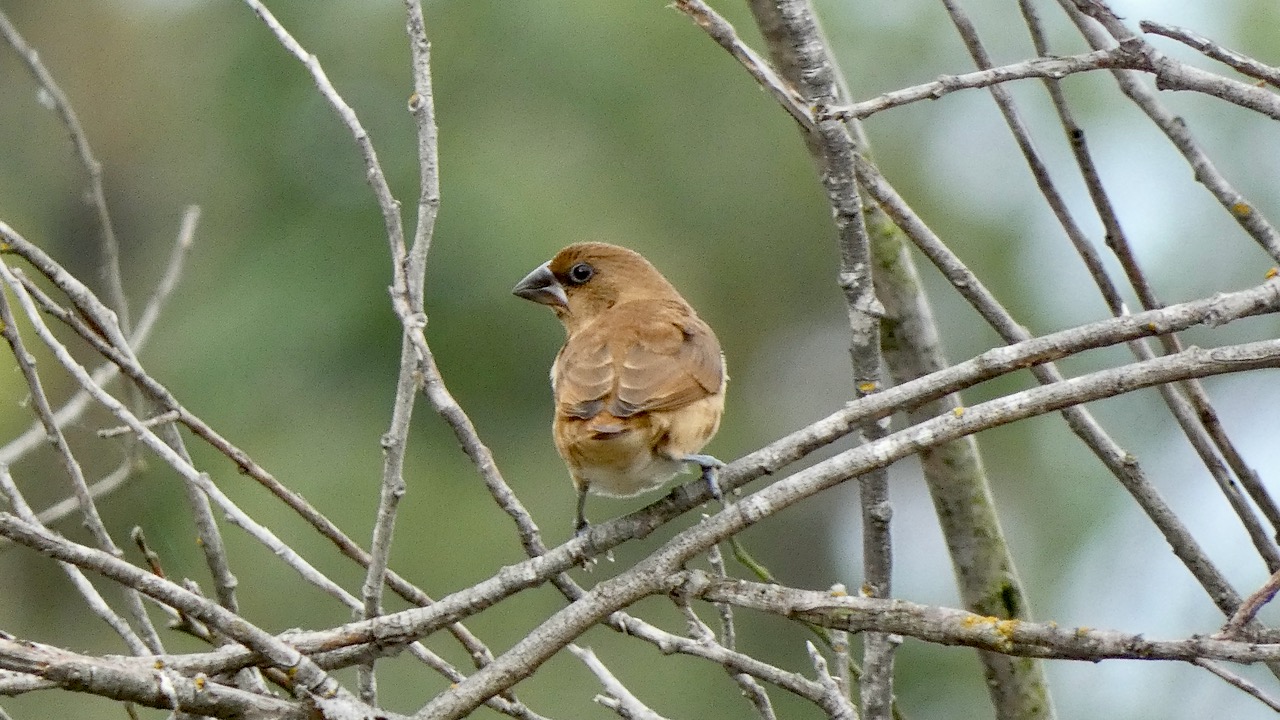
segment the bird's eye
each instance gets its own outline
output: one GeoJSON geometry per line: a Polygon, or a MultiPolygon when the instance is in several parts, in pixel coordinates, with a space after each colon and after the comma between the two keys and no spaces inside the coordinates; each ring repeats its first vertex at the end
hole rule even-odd
{"type": "Polygon", "coordinates": [[[593,277],[595,270],[593,266],[587,263],[583,262],[574,265],[569,270],[567,275],[570,282],[575,285],[580,285],[585,283],[593,277]]]}

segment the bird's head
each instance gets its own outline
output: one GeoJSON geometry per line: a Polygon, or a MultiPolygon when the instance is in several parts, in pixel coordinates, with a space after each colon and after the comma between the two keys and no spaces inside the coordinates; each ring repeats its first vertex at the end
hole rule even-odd
{"type": "Polygon", "coordinates": [[[571,245],[563,249],[552,259],[531,272],[514,287],[513,293],[518,296],[551,307],[569,332],[618,303],[642,299],[680,299],[678,292],[645,258],[632,250],[605,243],[591,242],[571,245]]]}

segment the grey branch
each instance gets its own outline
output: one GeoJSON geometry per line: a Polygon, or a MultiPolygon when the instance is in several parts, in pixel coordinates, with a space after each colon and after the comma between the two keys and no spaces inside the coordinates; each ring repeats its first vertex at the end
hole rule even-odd
{"type": "Polygon", "coordinates": [[[28,66],[29,70],[40,86],[43,96],[59,116],[68,131],[78,157],[88,174],[90,183],[89,195],[96,213],[101,232],[105,275],[108,283],[108,294],[119,316],[120,325],[127,335],[130,331],[129,310],[121,274],[119,245],[107,205],[103,180],[103,169],[92,150],[85,132],[71,103],[41,60],[35,49],[29,46],[4,13],[0,11],[0,34],[28,66]]]}
{"type": "Polygon", "coordinates": [[[590,647],[584,648],[570,643],[567,649],[585,665],[600,681],[607,695],[596,697],[596,701],[612,710],[626,720],[666,720],[663,716],[654,711],[637,698],[599,659],[590,647]]]}
{"type": "MultiPolygon", "coordinates": [[[[610,614],[648,595],[673,591],[668,575],[696,554],[799,501],[933,445],[1004,424],[1107,397],[1186,378],[1280,366],[1280,339],[1205,350],[1192,348],[1178,354],[1056,382],[956,411],[836,455],[744,498],[676,537],[626,572],[602,582],[565,609],[554,614],[505,653],[461,683],[438,696],[418,712],[416,718],[461,718],[487,699],[534,673],[544,661],[610,614]]],[[[542,557],[504,569],[504,574],[520,577],[522,568],[559,557],[557,550],[542,557]]],[[[465,592],[487,585],[487,580],[465,592]]],[[[579,539],[566,544],[572,546],[584,540],[579,539]]]]}
{"type": "Polygon", "coordinates": [[[340,696],[346,692],[311,660],[290,646],[231,612],[169,581],[155,576],[103,552],[80,546],[25,522],[7,513],[0,513],[0,535],[55,559],[94,571],[196,618],[220,633],[262,656],[269,664],[290,674],[301,688],[321,697],[340,696]]]}
{"type": "Polygon", "coordinates": [[[171,671],[140,658],[86,656],[46,645],[24,641],[0,632],[0,668],[44,680],[54,686],[167,710],[179,710],[197,715],[224,718],[271,718],[275,720],[306,720],[315,717],[306,704],[243,691],[216,682],[204,675],[190,677],[171,671]]]}
{"type": "Polygon", "coordinates": [[[863,119],[882,111],[925,100],[934,100],[956,91],[988,87],[1021,79],[1042,78],[1060,79],[1072,74],[1113,68],[1150,69],[1144,57],[1123,46],[1076,55],[1061,57],[1033,58],[1020,62],[967,73],[940,76],[937,80],[890,92],[846,106],[828,109],[828,113],[835,117],[850,119],[863,119]]]}
{"type": "Polygon", "coordinates": [[[687,571],[679,578],[683,591],[710,602],[722,602],[853,632],[874,631],[893,633],[937,644],[969,646],[999,653],[1031,657],[1095,661],[1111,659],[1134,659],[1194,662],[1205,659],[1244,663],[1256,663],[1280,660],[1280,644],[1268,644],[1195,636],[1181,640],[1150,640],[1142,634],[1080,627],[1062,627],[1052,622],[1002,620],[957,609],[925,605],[897,599],[885,600],[725,579],[699,571],[687,571]]]}
{"type": "Polygon", "coordinates": [[[1223,47],[1219,44],[1203,36],[1183,28],[1154,21],[1142,20],[1139,25],[1144,32],[1160,35],[1176,40],[1202,53],[1206,56],[1223,63],[1246,75],[1262,80],[1276,87],[1280,87],[1280,68],[1265,64],[1247,56],[1223,47]]]}

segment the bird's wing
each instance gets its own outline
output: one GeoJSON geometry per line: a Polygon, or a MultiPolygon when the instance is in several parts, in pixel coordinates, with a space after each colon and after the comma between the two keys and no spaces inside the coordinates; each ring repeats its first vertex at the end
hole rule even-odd
{"type": "Polygon", "coordinates": [[[612,357],[609,346],[603,337],[570,338],[558,354],[552,368],[552,386],[559,414],[586,419],[596,416],[604,406],[604,402],[615,383],[612,357]]]}
{"type": "Polygon", "coordinates": [[[638,413],[673,410],[718,392],[723,384],[724,368],[719,344],[712,330],[683,303],[656,301],[628,303],[569,340],[557,359],[555,387],[561,413],[589,419],[605,409],[615,417],[624,418],[638,413]]]}

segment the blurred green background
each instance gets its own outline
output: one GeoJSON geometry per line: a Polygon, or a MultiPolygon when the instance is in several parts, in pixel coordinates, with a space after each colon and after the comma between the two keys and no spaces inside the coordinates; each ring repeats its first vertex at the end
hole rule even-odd
{"type": "MultiPolygon", "coordinates": [[[[702,31],[661,1],[444,0],[426,3],[440,138],[442,204],[427,276],[428,337],[447,380],[551,544],[567,539],[574,496],[550,441],[547,369],[563,335],[552,314],[509,295],[515,281],[567,243],[595,238],[627,245],[649,256],[718,331],[732,374],[726,419],[709,451],[728,461],[832,411],[850,397],[845,322],[829,211],[793,122],[702,31]]],[[[142,359],[185,404],[365,544],[371,530],[400,347],[383,225],[352,140],[303,71],[244,5],[230,0],[0,0],[69,96],[105,169],[106,191],[125,253],[125,280],[136,317],[161,272],[185,205],[204,209],[185,275],[142,359]]],[[[998,504],[1037,617],[1167,637],[1214,630],[1221,619],[1130,501],[1054,416],[991,431],[981,437],[998,504]]],[[[972,91],[882,114],[866,123],[879,163],[911,203],[1034,333],[1104,317],[1105,309],[1038,195],[988,96],[972,91]]],[[[1129,233],[1163,300],[1173,302],[1259,283],[1269,261],[1194,182],[1187,166],[1102,75],[1065,82],[1129,233]]],[[[418,404],[392,567],[439,597],[522,557],[514,533],[429,405],[418,404]]],[[[415,128],[404,106],[411,90],[401,2],[276,0],[269,7],[319,61],[370,132],[392,187],[411,221],[417,193],[415,128]]],[[[98,229],[85,197],[86,176],[20,60],[0,47],[0,217],[100,289],[98,229]]],[[[859,99],[972,67],[938,3],[915,0],[895,4],[819,2],[830,35],[859,99]]],[[[1267,576],[1152,392],[1100,403],[1094,408],[1120,442],[1135,453],[1244,593],[1267,576]]],[[[1200,671],[1170,665],[1050,665],[1061,717],[1264,717],[1265,708],[1200,671]]],[[[860,582],[856,487],[795,507],[746,534],[751,547],[788,584],[815,588],[860,582]]],[[[643,700],[672,717],[731,718],[752,712],[720,670],[598,629],[583,638],[643,700]]],[[[90,653],[124,651],[71,594],[57,567],[25,550],[0,550],[0,630],[90,653]]],[[[1226,173],[1262,212],[1278,216],[1275,124],[1205,97],[1165,94],[1226,173]]],[[[144,528],[172,575],[207,582],[177,478],[156,462],[100,506],[121,543],[135,524],[144,528]]],[[[267,629],[330,627],[351,617],[234,528],[225,528],[246,616],[267,629]]],[[[973,653],[907,642],[900,654],[898,696],[909,718],[990,717],[973,653]]],[[[955,605],[949,565],[913,462],[894,467],[898,597],[955,605]]],[[[1131,24],[1148,17],[1186,25],[1269,63],[1280,60],[1269,0],[1112,4],[1131,24]]],[[[197,462],[242,506],[354,593],[363,575],[218,455],[192,441],[197,462]]],[[[1209,381],[1228,424],[1265,478],[1274,481],[1275,375],[1209,381]]],[[[561,656],[515,690],[534,710],[559,719],[612,717],[592,701],[599,683],[573,658],[561,656]]],[[[1087,230],[1102,238],[1039,85],[1014,87],[1040,146],[1087,230]]],[[[529,591],[467,623],[499,653],[564,602],[555,592],[529,591]]],[[[926,268],[950,356],[957,361],[992,346],[996,337],[926,268]]],[[[789,623],[744,614],[741,648],[806,673],[804,633],[789,623]]],[[[46,691],[0,702],[13,718],[122,716],[111,701],[46,691]]],[[[413,711],[444,683],[401,657],[381,664],[381,692],[391,710],[413,711]]],[[[970,7],[999,63],[1032,53],[1011,1],[970,7]]],[[[67,494],[55,456],[44,449],[12,468],[31,501],[42,508],[67,494]]],[[[112,469],[121,443],[94,435],[110,419],[93,414],[67,431],[92,477],[112,469]]],[[[17,371],[0,373],[0,441],[29,427],[25,385],[17,371]]],[[[1280,323],[1264,318],[1189,337],[1205,345],[1276,336],[1280,323]]],[[[649,552],[679,527],[620,550],[587,585],[649,552]]],[[[1059,53],[1083,49],[1054,6],[1042,9],[1059,53]]],[[[684,622],[665,599],[650,599],[637,612],[677,633],[684,622]]],[[[1070,373],[1126,361],[1123,351],[1102,351],[1063,363],[1070,373]]],[[[974,389],[969,404],[1029,385],[1020,375],[974,389]]],[[[758,38],[739,2],[715,3],[758,48],[758,38]]],[[[635,509],[647,501],[597,500],[588,511],[597,519],[635,509]]],[[[818,716],[779,690],[772,698],[786,717],[818,716]]],[[[42,354],[45,381],[58,399],[71,389],[42,354]]],[[[469,664],[448,637],[427,642],[464,669],[469,664]]],[[[171,651],[199,645],[166,632],[171,651]]],[[[81,539],[79,523],[67,519],[58,531],[81,539]]]]}

